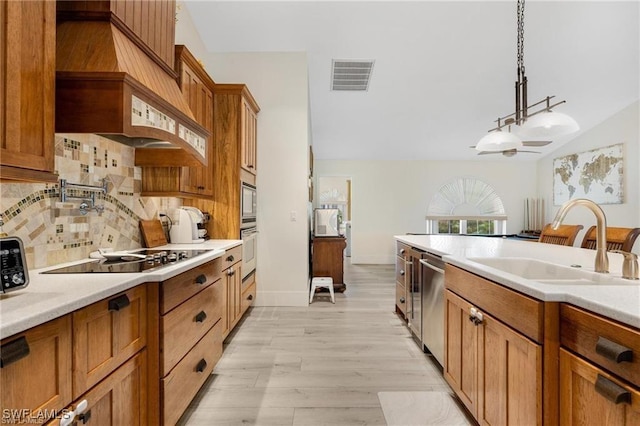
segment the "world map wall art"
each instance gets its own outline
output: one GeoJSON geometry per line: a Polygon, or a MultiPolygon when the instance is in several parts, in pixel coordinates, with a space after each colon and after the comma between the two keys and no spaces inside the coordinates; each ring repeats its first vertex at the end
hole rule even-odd
{"type": "Polygon", "coordinates": [[[572,198],[587,198],[599,204],[620,204],[624,202],[623,178],[623,143],[556,158],[553,162],[554,176],[553,181],[554,205],[560,205],[572,198]]]}

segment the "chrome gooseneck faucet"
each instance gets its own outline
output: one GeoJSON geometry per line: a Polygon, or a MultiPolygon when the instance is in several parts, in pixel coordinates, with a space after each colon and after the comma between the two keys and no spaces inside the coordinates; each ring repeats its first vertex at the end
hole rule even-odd
{"type": "Polygon", "coordinates": [[[592,211],[596,217],[596,247],[595,272],[605,273],[609,273],[609,263],[606,246],[606,218],[604,213],[600,206],[591,200],[579,198],[570,200],[563,204],[557,213],[552,224],[553,229],[557,229],[570,209],[577,205],[581,205],[586,207],[592,211]]]}

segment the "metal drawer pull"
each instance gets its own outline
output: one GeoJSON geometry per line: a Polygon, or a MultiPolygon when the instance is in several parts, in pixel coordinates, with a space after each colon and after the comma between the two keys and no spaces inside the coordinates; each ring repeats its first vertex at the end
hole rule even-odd
{"type": "Polygon", "coordinates": [[[30,349],[26,337],[23,336],[11,342],[5,344],[0,347],[0,368],[3,368],[29,355],[30,349]]]}
{"type": "Polygon", "coordinates": [[[400,303],[404,304],[405,303],[405,299],[406,298],[402,297],[399,299],[400,303]]]}
{"type": "Polygon", "coordinates": [[[226,261],[231,262],[233,262],[235,258],[234,257],[233,255],[229,255],[226,259],[226,261]]]}
{"type": "Polygon", "coordinates": [[[251,293],[247,298],[247,300],[251,300],[249,301],[253,300],[253,296],[251,293]]]}
{"type": "Polygon", "coordinates": [[[202,274],[195,278],[195,282],[200,285],[206,283],[207,280],[206,275],[202,274]]]}
{"type": "Polygon", "coordinates": [[[610,401],[616,404],[624,403],[629,404],[631,403],[631,393],[624,388],[613,382],[605,377],[598,374],[595,386],[596,391],[602,395],[610,401]]]}
{"type": "Polygon", "coordinates": [[[195,317],[195,322],[204,322],[204,321],[207,317],[206,313],[204,311],[200,311],[195,317]]]}
{"type": "Polygon", "coordinates": [[[400,275],[403,276],[405,275],[405,271],[404,270],[400,270],[400,275]]]}
{"type": "Polygon", "coordinates": [[[111,311],[117,311],[130,305],[130,301],[126,294],[120,296],[113,299],[109,300],[108,305],[108,309],[111,311]]]}
{"type": "Polygon", "coordinates": [[[196,372],[202,372],[206,369],[207,365],[207,363],[205,359],[201,359],[198,363],[196,367],[196,372]]]}
{"type": "Polygon", "coordinates": [[[633,353],[632,349],[626,347],[600,336],[599,337],[596,346],[596,353],[614,362],[619,363],[624,361],[631,362],[633,358],[633,353]]]}

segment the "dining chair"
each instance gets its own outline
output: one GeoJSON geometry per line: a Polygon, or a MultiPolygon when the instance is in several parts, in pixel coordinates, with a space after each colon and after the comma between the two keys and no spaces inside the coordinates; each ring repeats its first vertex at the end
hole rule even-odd
{"type": "Polygon", "coordinates": [[[560,225],[556,231],[553,228],[551,223],[545,225],[539,237],[538,242],[558,245],[573,246],[575,240],[578,233],[583,227],[582,225],[560,225]]]}
{"type": "MultiPolygon", "coordinates": [[[[640,228],[607,227],[606,230],[606,246],[607,250],[621,250],[630,253],[634,245],[635,241],[640,234],[640,228]]],[[[596,249],[596,226],[591,226],[587,231],[583,239],[581,246],[583,248],[592,249],[596,249]]]]}

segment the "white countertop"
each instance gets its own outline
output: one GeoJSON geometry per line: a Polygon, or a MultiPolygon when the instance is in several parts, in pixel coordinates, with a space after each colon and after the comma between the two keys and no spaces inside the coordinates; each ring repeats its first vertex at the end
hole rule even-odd
{"type": "Polygon", "coordinates": [[[146,272],[134,273],[52,274],[41,274],[45,271],[84,262],[89,260],[77,261],[28,271],[30,280],[27,288],[0,295],[0,340],[66,314],[93,303],[146,282],[156,282],[165,280],[223,255],[226,250],[241,244],[242,240],[209,240],[199,244],[171,244],[152,248],[156,250],[169,249],[175,250],[184,249],[201,250],[206,249],[210,251],[196,257],[146,272]]]}
{"type": "Polygon", "coordinates": [[[608,253],[610,274],[602,278],[609,282],[602,284],[559,285],[538,282],[499,270],[470,260],[475,257],[514,258],[529,258],[565,266],[580,265],[581,270],[594,272],[595,250],[538,243],[534,241],[506,239],[502,238],[447,235],[398,235],[396,239],[413,247],[441,256],[444,261],[542,301],[566,302],[633,326],[640,329],[640,281],[621,279],[623,258],[621,254],[608,253]]]}

